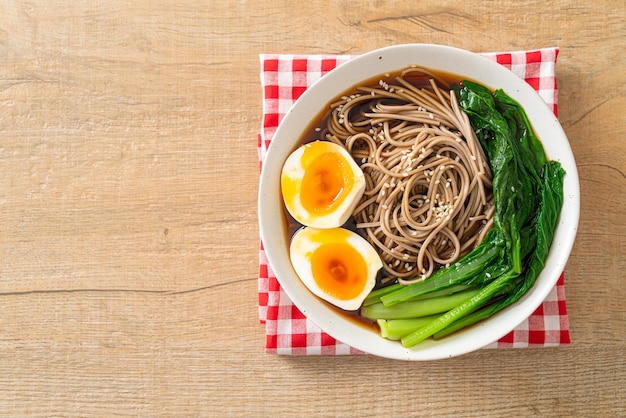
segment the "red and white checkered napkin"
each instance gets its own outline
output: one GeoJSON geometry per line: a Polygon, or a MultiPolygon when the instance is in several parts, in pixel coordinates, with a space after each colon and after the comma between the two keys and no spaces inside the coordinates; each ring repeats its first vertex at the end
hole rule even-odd
{"type": "MultiPolygon", "coordinates": [[[[266,353],[294,355],[356,354],[361,352],[331,337],[322,331],[299,311],[281,288],[269,265],[261,242],[260,249],[260,263],[258,287],[260,320],[266,326],[266,353]]],[[[296,100],[311,84],[338,65],[349,60],[351,56],[311,55],[261,55],[261,79],[263,90],[263,121],[262,130],[258,138],[259,159],[261,167],[268,148],[278,124],[296,100]]],[[[564,290],[564,279],[562,274],[557,284],[540,307],[525,321],[507,335],[484,348],[539,347],[570,344],[569,329],[564,290]]],[[[557,88],[555,70],[558,48],[548,48],[539,50],[481,54],[508,68],[531,85],[557,114],[557,88]]]]}

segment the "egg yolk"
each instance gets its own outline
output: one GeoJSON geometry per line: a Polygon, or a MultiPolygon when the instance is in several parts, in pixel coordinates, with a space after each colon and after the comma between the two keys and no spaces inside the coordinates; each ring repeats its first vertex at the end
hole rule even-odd
{"type": "Polygon", "coordinates": [[[365,261],[359,252],[353,247],[349,245],[341,243],[327,243],[318,247],[313,253],[311,258],[313,278],[321,290],[337,299],[344,300],[349,300],[359,295],[362,291],[367,280],[367,267],[365,261]]]}
{"type": "MultiPolygon", "coordinates": [[[[310,161],[305,165],[306,169],[302,179],[301,190],[301,201],[304,208],[310,212],[315,213],[326,213],[335,209],[342,202],[342,193],[349,193],[353,186],[348,163],[342,156],[336,153],[328,152],[320,155],[310,161]]],[[[307,157],[305,152],[303,159],[307,157]]]]}

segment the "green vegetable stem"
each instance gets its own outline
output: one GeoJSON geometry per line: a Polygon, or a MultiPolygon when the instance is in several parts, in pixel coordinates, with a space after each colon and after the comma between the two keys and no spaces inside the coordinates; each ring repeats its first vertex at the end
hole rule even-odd
{"type": "Polygon", "coordinates": [[[401,303],[391,306],[386,306],[382,303],[377,303],[363,307],[361,311],[361,315],[367,318],[375,320],[380,319],[405,319],[426,316],[445,312],[451,309],[474,296],[479,290],[470,289],[448,295],[415,300],[401,303]]]}

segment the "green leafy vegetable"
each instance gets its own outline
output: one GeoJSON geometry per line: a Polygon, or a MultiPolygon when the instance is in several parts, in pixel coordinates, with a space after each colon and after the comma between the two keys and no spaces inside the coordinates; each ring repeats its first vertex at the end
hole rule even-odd
{"type": "Polygon", "coordinates": [[[381,331],[381,335],[385,338],[392,340],[399,340],[404,336],[420,328],[438,317],[438,315],[432,315],[430,316],[419,317],[407,319],[392,319],[388,320],[382,319],[378,319],[377,322],[381,331]]]}
{"type": "Polygon", "coordinates": [[[367,318],[375,320],[378,319],[404,319],[425,316],[445,312],[451,309],[474,296],[478,290],[466,290],[459,292],[453,293],[449,295],[415,300],[401,303],[391,306],[386,306],[381,303],[372,304],[362,308],[361,315],[367,318]]]}
{"type": "Polygon", "coordinates": [[[434,334],[434,338],[441,338],[467,326],[471,325],[485,319],[520,299],[534,284],[544,265],[553,237],[560,209],[563,202],[563,196],[562,192],[564,172],[559,163],[551,161],[545,164],[543,178],[544,184],[539,212],[536,220],[533,224],[535,230],[536,248],[529,261],[523,279],[510,283],[510,288],[505,291],[508,296],[462,319],[456,321],[434,334]]]}

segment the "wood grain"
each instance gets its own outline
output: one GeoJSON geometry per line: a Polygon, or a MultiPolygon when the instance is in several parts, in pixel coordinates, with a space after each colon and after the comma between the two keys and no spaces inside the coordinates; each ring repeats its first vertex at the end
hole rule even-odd
{"type": "Polygon", "coordinates": [[[626,5],[623,0],[582,2],[560,0],[553,2],[364,1],[299,2],[277,1],[140,1],[82,2],[7,1],[0,4],[0,352],[0,414],[8,416],[575,416],[625,416],[625,279],[626,99],[626,5]],[[260,126],[261,104],[258,53],[358,53],[383,46],[411,42],[442,43],[480,52],[558,46],[559,115],[578,162],[583,204],[578,238],[566,271],[566,290],[573,344],[564,348],[482,351],[451,360],[412,364],[365,356],[280,358],[263,354],[264,328],[258,323],[256,291],[258,232],[256,214],[258,179],[256,136],[260,126]]]}

